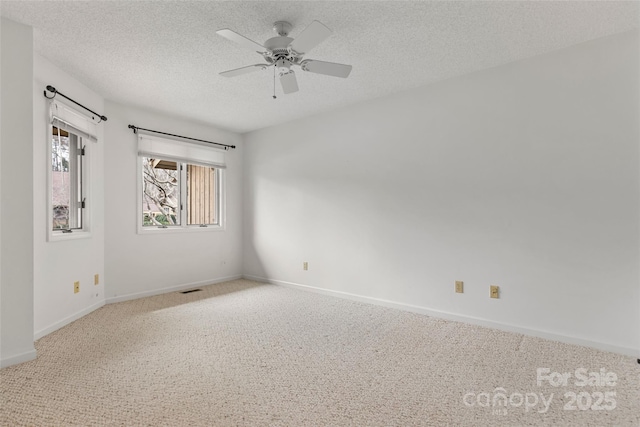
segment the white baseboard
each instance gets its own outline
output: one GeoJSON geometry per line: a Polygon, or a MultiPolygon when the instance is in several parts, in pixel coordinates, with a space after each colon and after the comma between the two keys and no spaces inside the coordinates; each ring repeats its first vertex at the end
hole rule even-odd
{"type": "Polygon", "coordinates": [[[38,331],[34,335],[34,341],[35,341],[69,324],[74,321],[79,319],[101,307],[105,305],[105,301],[102,300],[67,317],[53,324],[38,331]]]}
{"type": "Polygon", "coordinates": [[[109,304],[125,301],[168,293],[203,286],[239,279],[243,277],[242,275],[235,275],[226,277],[202,281],[177,285],[153,290],[134,293],[114,296],[106,299],[106,303],[109,304]]]}
{"type": "Polygon", "coordinates": [[[37,353],[35,349],[33,349],[26,352],[16,355],[5,358],[0,360],[0,368],[4,368],[10,366],[22,363],[36,359],[37,353]]]}
{"type": "Polygon", "coordinates": [[[524,335],[542,338],[569,344],[584,346],[637,358],[640,354],[640,350],[638,349],[563,335],[541,330],[533,329],[485,319],[432,309],[425,307],[396,302],[388,300],[370,297],[344,292],[326,289],[284,281],[270,279],[258,276],[244,275],[245,279],[278,285],[291,288],[300,289],[321,294],[398,309],[444,319],[482,326],[509,332],[519,333],[524,335]]]}

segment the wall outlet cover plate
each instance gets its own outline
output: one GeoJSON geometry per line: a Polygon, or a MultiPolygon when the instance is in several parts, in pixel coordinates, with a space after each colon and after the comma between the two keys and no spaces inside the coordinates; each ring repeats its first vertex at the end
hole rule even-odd
{"type": "Polygon", "coordinates": [[[499,286],[491,285],[490,288],[490,297],[493,298],[499,298],[499,286]]]}

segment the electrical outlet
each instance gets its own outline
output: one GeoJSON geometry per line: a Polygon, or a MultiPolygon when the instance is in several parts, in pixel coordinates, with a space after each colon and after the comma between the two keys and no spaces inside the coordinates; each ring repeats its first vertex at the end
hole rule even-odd
{"type": "Polygon", "coordinates": [[[455,292],[458,293],[462,293],[464,292],[463,281],[455,281],[455,292]]]}
{"type": "Polygon", "coordinates": [[[491,285],[490,288],[490,298],[493,298],[498,299],[499,297],[499,286],[491,285]]]}
{"type": "Polygon", "coordinates": [[[99,274],[95,274],[94,277],[94,285],[98,285],[99,283],[99,274]]]}
{"type": "Polygon", "coordinates": [[[80,289],[80,283],[79,281],[75,281],[74,284],[74,293],[79,293],[80,289]]]}
{"type": "Polygon", "coordinates": [[[306,270],[304,271],[308,270],[308,262],[303,262],[303,270],[306,270]]]}

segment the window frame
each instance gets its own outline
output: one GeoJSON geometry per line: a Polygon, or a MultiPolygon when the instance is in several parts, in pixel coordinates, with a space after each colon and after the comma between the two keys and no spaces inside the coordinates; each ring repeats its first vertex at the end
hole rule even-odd
{"type": "MultiPolygon", "coordinates": [[[[71,228],[71,232],[53,229],[53,151],[52,142],[54,125],[48,122],[47,131],[47,193],[47,216],[47,241],[51,242],[87,238],[91,238],[91,212],[86,201],[90,199],[90,163],[91,150],[89,146],[87,138],[79,134],[72,129],[64,129],[64,131],[75,135],[78,139],[77,143],[84,152],[80,154],[80,165],[77,161],[70,158],[69,167],[75,165],[79,171],[73,178],[80,178],[80,201],[71,202],[69,208],[71,217],[71,210],[82,209],[81,227],[77,228],[71,228]],[[85,202],[84,207],[80,206],[83,200],[85,202]]],[[[70,185],[70,192],[77,190],[78,184],[70,185]]]]}
{"type": "MultiPolygon", "coordinates": [[[[145,226],[143,218],[143,204],[144,198],[143,193],[144,179],[143,158],[149,158],[149,155],[137,154],[137,183],[136,187],[137,197],[137,206],[136,210],[137,214],[137,234],[155,234],[185,232],[200,232],[223,231],[226,229],[226,198],[225,169],[215,167],[215,188],[217,201],[216,208],[218,220],[218,224],[209,224],[205,226],[197,225],[188,225],[188,202],[187,198],[188,194],[187,165],[198,165],[197,162],[181,161],[176,161],[179,172],[179,183],[180,203],[182,207],[179,212],[180,218],[180,225],[168,225],[164,227],[156,226],[145,226]]],[[[158,160],[173,160],[163,158],[158,155],[158,160]]]]}

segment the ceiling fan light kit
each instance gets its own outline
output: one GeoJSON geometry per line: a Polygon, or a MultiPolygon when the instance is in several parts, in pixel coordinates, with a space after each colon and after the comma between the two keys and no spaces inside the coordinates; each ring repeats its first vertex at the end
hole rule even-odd
{"type": "Polygon", "coordinates": [[[331,76],[345,78],[349,76],[353,66],[310,59],[303,59],[304,55],[332,34],[331,30],[318,21],[314,21],[296,38],[287,37],[293,25],[285,21],[278,21],[273,24],[273,29],[277,36],[269,39],[262,45],[239,34],[229,29],[217,30],[217,34],[239,45],[252,50],[263,56],[266,64],[257,64],[226,71],[219,74],[225,77],[233,77],[268,68],[274,66],[274,72],[278,72],[283,91],[286,95],[299,90],[293,67],[299,66],[303,71],[331,76]]]}

